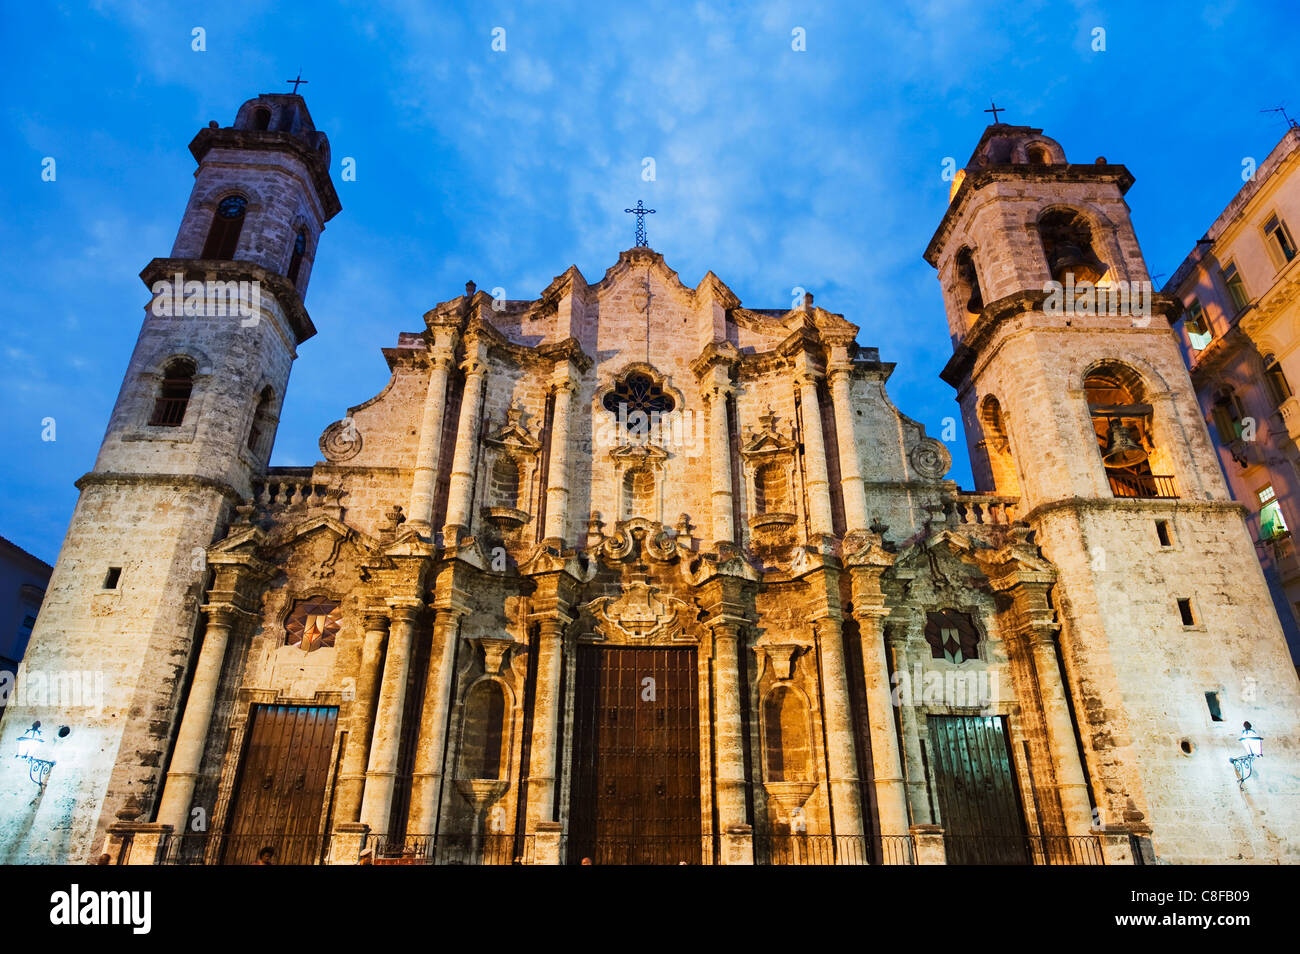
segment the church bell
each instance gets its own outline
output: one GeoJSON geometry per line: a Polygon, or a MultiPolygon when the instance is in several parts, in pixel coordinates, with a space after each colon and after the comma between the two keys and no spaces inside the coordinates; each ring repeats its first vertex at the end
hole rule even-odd
{"type": "Polygon", "coordinates": [[[1104,275],[1107,269],[1104,263],[1099,260],[1090,248],[1086,250],[1071,242],[1065,242],[1053,249],[1049,263],[1051,273],[1057,281],[1064,283],[1067,275],[1072,273],[1076,283],[1084,281],[1096,282],[1104,275]]]}
{"type": "Polygon", "coordinates": [[[1145,460],[1148,456],[1146,452],[1133,436],[1133,430],[1116,420],[1112,420],[1109,428],[1106,447],[1102,456],[1105,468],[1122,468],[1131,466],[1145,460]]]}

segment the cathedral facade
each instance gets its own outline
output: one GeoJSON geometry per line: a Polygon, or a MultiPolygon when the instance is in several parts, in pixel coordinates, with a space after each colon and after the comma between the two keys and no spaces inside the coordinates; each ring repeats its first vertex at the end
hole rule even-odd
{"type": "Polygon", "coordinates": [[[242,105],[232,127],[202,129],[190,145],[199,170],[173,251],[141,273],[151,293],[137,347],[57,563],[0,740],[6,753],[26,740],[25,757],[0,759],[0,862],[249,863],[266,847],[283,863],[1118,863],[1298,860],[1298,685],[1239,507],[1230,500],[1169,323],[1175,304],[1157,295],[1147,316],[1062,313],[1043,291],[1045,281],[1148,282],[1123,196],[1134,179],[1121,165],[1068,163],[1059,145],[1031,127],[989,126],[959,180],[926,256],[941,278],[955,353],[943,376],[956,390],[973,455],[977,490],[957,488],[947,447],[889,399],[890,363],[857,342],[858,326],[804,297],[787,308],[749,308],[711,271],[690,288],[651,247],[629,248],[595,281],[570,266],[533,300],[502,300],[469,285],[383,351],[392,379],[378,396],[329,416],[315,467],[271,467],[268,462],[296,349],[316,332],[302,301],[325,223],[339,211],[327,144],[298,95],[268,94],[242,105]],[[101,673],[100,704],[76,707],[54,690],[53,673],[101,673]],[[1247,720],[1263,738],[1265,758],[1234,763],[1247,720]]]}

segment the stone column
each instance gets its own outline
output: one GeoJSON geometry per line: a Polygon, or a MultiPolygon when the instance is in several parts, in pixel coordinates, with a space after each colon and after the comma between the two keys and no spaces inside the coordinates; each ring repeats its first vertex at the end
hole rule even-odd
{"type": "Polygon", "coordinates": [[[804,470],[809,512],[810,535],[815,538],[834,533],[829,488],[829,480],[816,377],[810,370],[804,370],[797,377],[801,405],[802,434],[804,449],[804,470]]]}
{"type": "Polygon", "coordinates": [[[436,331],[433,345],[430,349],[431,372],[424,402],[419,435],[419,442],[408,509],[409,525],[428,531],[432,518],[443,432],[447,385],[450,369],[454,359],[455,331],[436,331]]]}
{"type": "Polygon", "coordinates": [[[892,654],[895,672],[905,673],[905,681],[899,684],[908,686],[907,697],[901,699],[898,707],[904,755],[903,771],[911,819],[918,825],[931,825],[933,820],[928,797],[928,783],[921,754],[920,726],[916,706],[911,704],[921,691],[921,687],[912,684],[913,672],[909,669],[910,663],[907,650],[907,629],[900,628],[889,631],[887,639],[892,654]]]}
{"type": "Polygon", "coordinates": [[[709,403],[709,478],[714,488],[709,496],[713,517],[713,543],[733,543],[736,538],[736,530],[732,518],[735,511],[731,493],[731,428],[727,426],[727,397],[732,391],[727,382],[726,366],[714,364],[713,369],[713,383],[705,393],[705,398],[709,403]]]}
{"type": "Polygon", "coordinates": [[[557,612],[538,617],[537,645],[534,649],[538,654],[529,765],[526,831],[536,832],[540,823],[553,821],[556,791],[556,757],[561,696],[561,670],[564,631],[569,619],[557,612]]]}
{"type": "Polygon", "coordinates": [[[569,428],[572,398],[577,389],[577,379],[571,362],[566,361],[556,368],[553,381],[554,395],[547,480],[544,538],[562,548],[568,539],[569,477],[569,428]]]}
{"type": "Polygon", "coordinates": [[[746,817],[744,748],[740,685],[740,664],[739,646],[743,624],[736,620],[723,619],[712,624],[714,643],[714,686],[716,785],[719,829],[724,833],[736,826],[748,824],[746,817]]]}
{"type": "Polygon", "coordinates": [[[399,748],[411,652],[416,622],[420,608],[418,603],[395,600],[389,602],[392,609],[392,629],[389,639],[370,750],[359,822],[366,824],[375,833],[388,834],[393,795],[398,765],[399,748]]]}
{"type": "Polygon", "coordinates": [[[1093,828],[1093,816],[1074,731],[1074,727],[1061,678],[1055,639],[1051,632],[1035,626],[1027,635],[1040,692],[1048,746],[1051,751],[1067,835],[1087,835],[1093,828]]]}
{"type": "Polygon", "coordinates": [[[835,416],[840,466],[840,482],[844,506],[846,531],[861,531],[867,529],[868,522],[864,484],[860,469],[858,451],[855,440],[854,412],[851,396],[851,369],[846,356],[843,363],[833,364],[829,371],[831,394],[835,416]]]}
{"type": "Polygon", "coordinates": [[[356,823],[359,814],[374,723],[376,694],[389,624],[388,616],[373,612],[365,617],[365,633],[353,707],[353,716],[338,780],[335,819],[342,823],[356,823]]]}
{"type": "Polygon", "coordinates": [[[157,816],[157,823],[171,826],[173,831],[180,835],[188,830],[189,812],[211,721],[228,641],[239,612],[233,605],[221,603],[202,606],[207,618],[202,643],[173,751],[157,816]]]}
{"type": "Polygon", "coordinates": [[[475,467],[479,442],[480,418],[487,367],[486,362],[479,353],[480,347],[474,343],[472,353],[462,366],[466,374],[449,486],[446,523],[443,530],[444,546],[455,547],[471,525],[470,507],[475,477],[475,467]]]}
{"type": "Polygon", "coordinates": [[[859,610],[854,614],[859,627],[873,767],[873,782],[882,835],[902,835],[907,833],[909,825],[907,795],[894,712],[894,701],[882,629],[882,615],[859,610]]]}
{"type": "Polygon", "coordinates": [[[842,629],[839,619],[827,616],[814,621],[821,664],[827,758],[834,830],[835,835],[857,836],[863,833],[861,802],[846,670],[844,659],[842,629]]]}
{"type": "Polygon", "coordinates": [[[435,615],[413,773],[411,807],[407,826],[410,834],[435,834],[447,743],[447,718],[453,690],[455,648],[459,633],[459,613],[440,607],[435,615]]]}

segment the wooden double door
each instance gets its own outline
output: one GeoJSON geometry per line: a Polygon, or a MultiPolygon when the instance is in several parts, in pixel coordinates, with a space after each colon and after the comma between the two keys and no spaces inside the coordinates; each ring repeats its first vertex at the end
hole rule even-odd
{"type": "Polygon", "coordinates": [[[1004,717],[929,715],[927,725],[936,796],[949,864],[1030,864],[1031,854],[1020,793],[1016,782],[1004,717]]]}
{"type": "Polygon", "coordinates": [[[570,864],[591,857],[593,864],[696,864],[702,861],[699,700],[696,650],[692,647],[609,647],[582,644],[578,646],[568,856],[570,864]]]}
{"type": "Polygon", "coordinates": [[[324,802],[330,776],[338,713],[337,707],[316,706],[258,705],[253,708],[230,817],[222,843],[220,861],[224,864],[255,864],[262,848],[269,847],[274,851],[273,864],[320,864],[327,841],[323,831],[324,802]]]}

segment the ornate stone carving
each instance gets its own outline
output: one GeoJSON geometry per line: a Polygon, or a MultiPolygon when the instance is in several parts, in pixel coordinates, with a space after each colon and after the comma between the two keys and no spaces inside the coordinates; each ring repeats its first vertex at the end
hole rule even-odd
{"type": "Polygon", "coordinates": [[[951,455],[943,443],[933,438],[926,437],[914,447],[909,456],[913,468],[920,477],[930,480],[939,480],[947,473],[951,466],[951,455]]]}
{"type": "Polygon", "coordinates": [[[604,637],[619,640],[628,639],[645,642],[672,637],[681,630],[682,611],[690,609],[684,602],[661,592],[658,588],[642,579],[637,579],[623,585],[623,594],[616,598],[604,597],[592,601],[587,607],[604,637]]]}
{"type": "Polygon", "coordinates": [[[335,463],[347,461],[357,456],[362,448],[362,437],[354,422],[350,417],[335,422],[326,428],[319,441],[320,450],[327,460],[335,463]]]}

